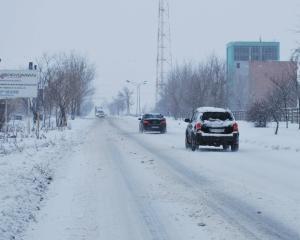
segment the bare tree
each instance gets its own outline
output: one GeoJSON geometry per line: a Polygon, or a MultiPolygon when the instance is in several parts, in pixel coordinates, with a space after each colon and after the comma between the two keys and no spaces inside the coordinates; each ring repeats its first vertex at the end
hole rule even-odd
{"type": "MultiPolygon", "coordinates": [[[[297,76],[295,80],[295,88],[297,96],[298,102],[298,128],[300,131],[300,78],[297,76]]],[[[300,74],[299,70],[300,68],[300,47],[295,50],[294,51],[290,60],[294,62],[297,68],[299,76],[300,74]]]]}
{"type": "Polygon", "coordinates": [[[89,63],[87,59],[79,55],[72,53],[70,54],[64,54],[49,56],[45,55],[40,59],[39,64],[41,75],[41,80],[45,86],[43,94],[43,104],[44,112],[47,112],[49,119],[49,123],[53,110],[54,110],[56,118],[56,126],[62,127],[67,125],[67,117],[69,113],[73,119],[76,115],[80,115],[81,107],[87,97],[94,93],[91,83],[95,76],[95,69],[93,65],[89,63]]]}
{"type": "MultiPolygon", "coordinates": [[[[16,111],[16,106],[24,112],[24,114],[29,106],[30,108],[34,116],[34,121],[38,119],[40,112],[43,116],[44,120],[44,125],[46,125],[46,115],[49,119],[48,126],[50,126],[50,120],[54,112],[55,113],[56,119],[56,126],[61,127],[66,126],[68,117],[70,115],[74,117],[81,114],[82,105],[84,104],[85,108],[89,105],[90,97],[93,93],[92,81],[95,79],[95,67],[84,57],[71,52],[70,54],[49,55],[45,54],[37,60],[41,87],[38,91],[38,97],[32,100],[28,106],[28,101],[24,99],[14,100],[9,100],[9,104],[8,113],[16,111]]],[[[0,103],[0,128],[2,128],[5,117],[5,108],[2,100],[0,103]]]]}
{"type": "Polygon", "coordinates": [[[121,92],[118,92],[117,97],[113,98],[112,102],[108,104],[108,107],[111,114],[115,115],[119,115],[125,111],[126,107],[126,98],[123,92],[119,91],[121,92]]]}
{"type": "Polygon", "coordinates": [[[186,63],[181,66],[177,65],[169,74],[169,77],[165,87],[161,94],[161,99],[155,108],[157,109],[166,115],[170,115],[176,118],[185,116],[197,107],[208,105],[212,106],[221,107],[226,106],[225,81],[226,72],[225,69],[225,63],[215,56],[213,55],[205,61],[197,65],[190,63],[186,63]]]}
{"type": "Polygon", "coordinates": [[[132,95],[133,95],[133,91],[129,90],[129,88],[128,87],[124,87],[122,91],[124,98],[126,106],[127,111],[127,115],[131,114],[130,113],[130,108],[133,104],[132,95]]]}
{"type": "Polygon", "coordinates": [[[282,114],[282,108],[283,103],[280,92],[276,90],[272,92],[271,92],[266,101],[267,101],[267,107],[266,114],[271,116],[275,122],[276,124],[275,135],[277,135],[278,134],[280,118],[282,114]]]}
{"type": "Polygon", "coordinates": [[[287,129],[288,127],[289,120],[288,115],[288,107],[295,106],[295,104],[297,100],[297,94],[295,86],[295,82],[297,81],[297,77],[295,68],[294,68],[293,64],[288,71],[284,72],[279,76],[275,77],[273,77],[269,80],[274,84],[275,88],[273,91],[273,95],[274,93],[278,99],[277,100],[278,105],[277,107],[283,111],[285,117],[286,127],[287,129]]]}

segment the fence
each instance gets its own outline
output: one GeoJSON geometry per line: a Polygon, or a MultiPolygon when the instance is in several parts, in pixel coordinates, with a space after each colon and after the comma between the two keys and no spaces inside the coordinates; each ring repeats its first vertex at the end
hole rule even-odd
{"type": "Polygon", "coordinates": [[[234,111],[232,112],[236,120],[240,121],[241,120],[246,120],[247,116],[246,115],[246,111],[234,111]]]}
{"type": "MultiPolygon", "coordinates": [[[[280,117],[280,121],[284,121],[286,120],[286,116],[287,114],[288,121],[292,123],[299,123],[300,119],[300,115],[299,108],[288,108],[286,109],[282,109],[282,113],[280,117]]],[[[247,112],[243,110],[239,111],[234,111],[232,112],[236,120],[246,120],[247,118],[247,112]]]]}

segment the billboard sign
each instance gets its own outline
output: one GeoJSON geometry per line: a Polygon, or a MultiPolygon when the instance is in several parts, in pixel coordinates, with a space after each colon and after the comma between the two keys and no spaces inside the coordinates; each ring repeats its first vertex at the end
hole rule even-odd
{"type": "Polygon", "coordinates": [[[38,73],[37,71],[29,70],[0,70],[0,99],[17,98],[33,98],[37,97],[38,87],[38,73]]]}

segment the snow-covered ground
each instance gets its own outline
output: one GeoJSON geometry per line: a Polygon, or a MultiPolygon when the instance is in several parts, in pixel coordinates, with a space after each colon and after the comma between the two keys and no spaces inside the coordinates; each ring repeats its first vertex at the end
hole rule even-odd
{"type": "MultiPolygon", "coordinates": [[[[69,135],[64,138],[62,147],[45,148],[32,154],[37,164],[46,163],[51,165],[53,181],[42,193],[37,194],[32,180],[36,171],[23,160],[15,160],[20,164],[9,164],[12,159],[9,155],[5,161],[0,157],[0,162],[10,166],[4,169],[0,166],[1,174],[13,175],[23,172],[30,179],[8,176],[2,179],[13,179],[14,183],[6,183],[1,181],[1,199],[5,199],[2,189],[13,188],[24,181],[21,191],[9,189],[5,191],[11,194],[14,204],[10,207],[1,206],[1,211],[11,212],[15,215],[2,221],[0,226],[13,226],[15,231],[27,229],[25,236],[16,234],[16,239],[35,240],[102,239],[106,240],[163,239],[231,239],[296,240],[300,239],[300,193],[299,189],[300,175],[300,132],[294,124],[288,129],[281,128],[277,137],[272,127],[264,129],[254,128],[248,123],[240,122],[241,139],[239,152],[224,151],[220,149],[203,147],[195,152],[184,149],[184,139],[185,123],[168,119],[168,133],[164,135],[158,134],[138,134],[138,119],[130,117],[82,120],[82,127],[86,131],[80,131],[80,139],[75,133],[72,141],[69,135]],[[18,210],[28,206],[20,204],[18,197],[28,195],[42,197],[41,203],[29,205],[38,207],[39,211],[29,208],[27,213],[33,213],[33,219],[27,215],[18,215],[18,210]]],[[[2,231],[0,239],[9,239],[6,234],[2,231]]]]}
{"type": "Polygon", "coordinates": [[[34,133],[29,137],[21,137],[5,139],[1,139],[0,152],[0,239],[21,239],[25,229],[27,228],[30,222],[36,221],[36,216],[38,212],[43,206],[46,193],[52,181],[56,179],[56,172],[59,167],[66,165],[63,163],[74,147],[83,143],[86,133],[91,122],[86,119],[79,119],[70,123],[70,128],[63,131],[59,130],[43,131],[40,132],[41,139],[37,140],[34,133]]]}

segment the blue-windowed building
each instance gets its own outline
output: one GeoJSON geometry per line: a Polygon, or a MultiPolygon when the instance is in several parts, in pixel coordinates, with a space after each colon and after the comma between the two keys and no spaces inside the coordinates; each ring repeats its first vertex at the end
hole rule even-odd
{"type": "Polygon", "coordinates": [[[255,62],[257,61],[261,62],[280,61],[280,42],[266,42],[260,41],[254,42],[240,41],[235,42],[231,42],[227,44],[227,50],[226,54],[227,62],[226,69],[227,67],[227,86],[228,104],[231,109],[236,110],[245,110],[249,101],[249,68],[251,62],[255,62]]]}

